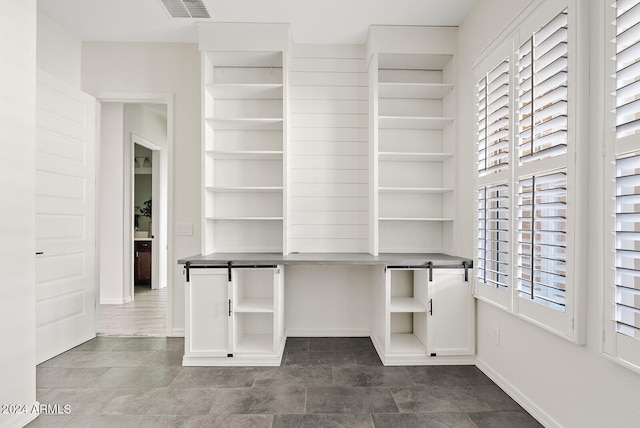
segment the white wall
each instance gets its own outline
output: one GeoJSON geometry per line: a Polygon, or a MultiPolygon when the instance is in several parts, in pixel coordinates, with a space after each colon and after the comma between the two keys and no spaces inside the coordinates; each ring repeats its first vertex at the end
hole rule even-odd
{"type": "Polygon", "coordinates": [[[124,241],[124,202],[123,198],[124,180],[124,150],[123,146],[124,126],[124,107],[122,103],[103,103],[101,110],[101,133],[99,145],[99,183],[100,189],[99,212],[100,298],[100,304],[121,304],[125,302],[124,272],[124,259],[123,255],[124,241]]]}
{"type": "MultiPolygon", "coordinates": [[[[591,125],[589,177],[590,198],[589,203],[589,247],[587,295],[587,346],[575,345],[483,302],[477,302],[477,335],[478,345],[477,364],[525,407],[548,426],[585,428],[590,427],[637,427],[640,422],[640,406],[636,403],[640,386],[640,375],[612,363],[600,354],[603,261],[602,238],[601,190],[603,185],[602,160],[600,153],[602,129],[602,80],[602,49],[604,41],[602,12],[605,6],[601,0],[591,0],[592,19],[589,31],[591,35],[591,125]],[[492,341],[494,328],[500,328],[499,346],[492,341]]],[[[474,89],[472,62],[509,24],[530,1],[524,0],[480,0],[461,26],[459,34],[459,78],[457,84],[459,112],[459,170],[458,211],[470,213],[468,221],[459,222],[457,254],[468,257],[473,257],[473,226],[472,217],[474,198],[473,180],[474,162],[474,89]]]]}
{"type": "MultiPolygon", "coordinates": [[[[0,56],[4,59],[0,71],[0,126],[0,197],[2,204],[0,211],[0,312],[0,336],[4,344],[0,350],[0,403],[33,405],[36,398],[35,363],[35,251],[35,112],[36,48],[36,0],[3,0],[0,4],[0,56]]],[[[0,414],[0,427],[16,427],[25,425],[34,415],[0,414]]]]}
{"type": "Polygon", "coordinates": [[[368,252],[368,167],[367,124],[368,102],[365,50],[364,46],[342,45],[293,45],[290,77],[289,108],[290,129],[288,147],[290,167],[289,172],[289,251],[294,252],[368,252]]]}
{"type": "Polygon", "coordinates": [[[368,266],[333,266],[329,265],[313,266],[285,266],[285,288],[284,297],[285,335],[291,336],[369,336],[371,325],[372,299],[371,278],[372,267],[368,266]]]}
{"type": "Polygon", "coordinates": [[[201,249],[200,241],[201,233],[200,214],[201,188],[200,164],[201,160],[200,65],[200,55],[196,44],[164,44],[84,42],[82,52],[82,89],[98,98],[116,94],[147,96],[151,93],[172,93],[174,102],[173,131],[174,149],[170,159],[169,206],[169,279],[171,289],[169,318],[173,320],[170,335],[184,334],[184,281],[181,268],[176,264],[177,259],[199,253],[201,249]],[[174,223],[193,224],[193,236],[171,236],[174,223]]]}
{"type": "Polygon", "coordinates": [[[37,67],[44,70],[76,88],[80,88],[81,46],[81,40],[52,20],[44,13],[38,10],[37,17],[37,67]]]}

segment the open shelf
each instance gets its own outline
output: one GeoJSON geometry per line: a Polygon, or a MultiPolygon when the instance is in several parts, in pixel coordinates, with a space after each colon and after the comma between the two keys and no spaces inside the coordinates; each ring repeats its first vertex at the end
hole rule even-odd
{"type": "Polygon", "coordinates": [[[247,159],[270,160],[282,160],[283,155],[283,151],[269,151],[249,150],[244,151],[206,151],[214,156],[216,160],[240,160],[247,159]]]}
{"type": "Polygon", "coordinates": [[[206,121],[216,129],[223,130],[283,130],[283,118],[207,118],[206,121]]]}
{"type": "Polygon", "coordinates": [[[207,219],[218,221],[282,221],[284,217],[259,217],[237,216],[228,216],[224,217],[220,216],[215,216],[213,217],[207,217],[207,219]]]}
{"type": "Polygon", "coordinates": [[[392,333],[390,336],[390,352],[395,354],[418,355],[426,355],[426,346],[412,333],[392,333]]]}
{"type": "Polygon", "coordinates": [[[276,83],[225,83],[221,84],[207,85],[207,90],[217,99],[282,99],[283,95],[283,85],[276,83]]]}
{"type": "Polygon", "coordinates": [[[445,83],[416,83],[394,82],[380,82],[378,86],[378,92],[379,98],[415,99],[443,99],[453,88],[453,84],[445,83]]]}
{"type": "Polygon", "coordinates": [[[441,130],[453,123],[453,118],[449,117],[431,117],[409,116],[378,116],[379,127],[385,129],[412,129],[435,130],[441,130]]]}
{"type": "Polygon", "coordinates": [[[384,161],[392,161],[415,162],[433,162],[442,161],[449,159],[453,157],[453,153],[420,153],[398,152],[379,152],[378,155],[379,160],[384,161]]]}
{"type": "Polygon", "coordinates": [[[235,312],[240,313],[273,313],[274,309],[273,298],[245,298],[236,305],[235,312]]]}
{"type": "Polygon", "coordinates": [[[223,193],[230,192],[283,192],[283,186],[262,187],[258,186],[246,186],[228,187],[206,186],[206,190],[213,192],[223,193]]]}
{"type": "Polygon", "coordinates": [[[380,217],[378,221],[408,221],[413,222],[411,221],[418,222],[442,222],[453,221],[453,218],[427,218],[417,217],[413,218],[403,217],[380,217]]]}
{"type": "Polygon", "coordinates": [[[454,190],[451,188],[426,188],[404,187],[379,187],[379,192],[400,193],[415,193],[436,194],[440,194],[452,192],[454,190]]]}
{"type": "Polygon", "coordinates": [[[390,312],[406,312],[410,313],[415,312],[426,312],[427,310],[426,306],[418,300],[412,297],[392,297],[390,304],[390,312]]]}
{"type": "Polygon", "coordinates": [[[446,67],[453,59],[453,55],[449,54],[422,54],[400,53],[380,53],[378,65],[379,69],[396,70],[440,70],[446,67]]]}
{"type": "Polygon", "coordinates": [[[243,334],[237,342],[235,349],[236,353],[241,354],[269,354],[273,353],[273,334],[243,334]]]}

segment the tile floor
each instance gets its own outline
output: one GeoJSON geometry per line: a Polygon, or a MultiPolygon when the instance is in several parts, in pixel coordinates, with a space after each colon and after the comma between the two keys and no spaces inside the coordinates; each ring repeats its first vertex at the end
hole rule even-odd
{"type": "Polygon", "coordinates": [[[97,334],[104,335],[135,336],[166,336],[167,288],[153,290],[148,286],[135,286],[134,302],[118,305],[100,305],[100,328],[97,334]]]}
{"type": "Polygon", "coordinates": [[[535,420],[478,369],[472,366],[383,367],[369,338],[288,338],[281,367],[182,367],[183,338],[129,338],[100,336],[39,365],[37,369],[37,399],[43,404],[70,404],[71,412],[67,415],[40,415],[29,427],[267,427],[408,427],[515,428],[542,427],[535,420]]]}

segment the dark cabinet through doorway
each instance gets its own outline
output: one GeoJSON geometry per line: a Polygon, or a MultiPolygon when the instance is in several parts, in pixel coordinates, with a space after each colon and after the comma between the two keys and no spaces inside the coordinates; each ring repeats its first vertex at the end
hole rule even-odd
{"type": "Polygon", "coordinates": [[[152,266],[152,246],[150,241],[135,241],[134,250],[134,285],[144,285],[151,286],[152,266]]]}

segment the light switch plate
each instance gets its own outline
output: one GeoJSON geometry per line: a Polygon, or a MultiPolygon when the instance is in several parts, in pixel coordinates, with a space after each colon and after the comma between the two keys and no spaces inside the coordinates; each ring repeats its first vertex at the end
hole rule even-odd
{"type": "Polygon", "coordinates": [[[175,231],[176,236],[192,236],[193,234],[193,225],[191,224],[177,224],[176,227],[176,233],[175,231]]]}

